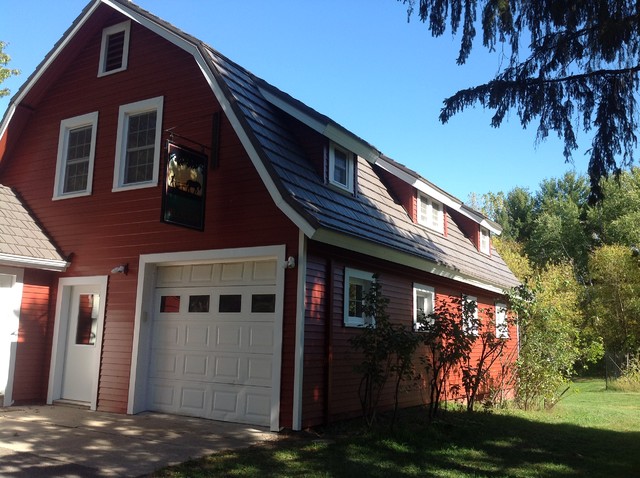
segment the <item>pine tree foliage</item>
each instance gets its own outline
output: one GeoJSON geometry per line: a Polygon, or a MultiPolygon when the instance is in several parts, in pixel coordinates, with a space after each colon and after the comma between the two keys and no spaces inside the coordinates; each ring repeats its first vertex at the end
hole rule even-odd
{"type": "Polygon", "coordinates": [[[537,141],[542,140],[554,133],[564,140],[564,158],[569,161],[578,146],[577,137],[580,129],[592,135],[588,172],[590,180],[592,202],[602,197],[600,180],[633,164],[637,138],[635,132],[638,126],[636,95],[639,86],[640,56],[640,2],[629,0],[397,0],[406,5],[409,17],[416,14],[434,36],[440,36],[448,30],[460,36],[460,47],[457,62],[462,65],[468,59],[480,27],[483,46],[492,51],[501,46],[507,57],[504,67],[487,83],[461,90],[445,100],[440,116],[441,122],[447,122],[453,115],[478,104],[494,111],[491,126],[499,127],[509,111],[515,110],[523,128],[537,122],[537,141]]]}

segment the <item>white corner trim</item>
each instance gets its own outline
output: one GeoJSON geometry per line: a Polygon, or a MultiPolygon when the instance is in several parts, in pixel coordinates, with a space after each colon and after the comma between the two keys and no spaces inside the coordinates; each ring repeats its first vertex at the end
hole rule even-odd
{"type": "Polygon", "coordinates": [[[294,379],[292,430],[297,431],[302,430],[303,398],[304,353],[305,349],[304,343],[305,329],[306,297],[306,280],[307,258],[307,239],[301,230],[299,233],[299,241],[297,265],[298,272],[297,277],[297,291],[296,324],[294,362],[294,379]]]}

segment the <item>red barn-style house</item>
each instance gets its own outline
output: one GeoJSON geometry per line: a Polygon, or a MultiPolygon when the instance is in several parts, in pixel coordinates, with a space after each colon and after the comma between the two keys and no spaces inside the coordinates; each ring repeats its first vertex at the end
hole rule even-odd
{"type": "MultiPolygon", "coordinates": [[[[0,389],[5,404],[81,402],[91,409],[132,414],[149,410],[281,428],[298,429],[357,415],[360,411],[354,353],[348,341],[368,322],[361,310],[362,295],[377,273],[393,320],[411,325],[418,309],[429,311],[438,300],[465,296],[490,312],[501,308],[505,290],[518,282],[491,244],[491,236],[500,232],[499,226],[419,175],[387,157],[348,130],[242,68],[207,45],[126,0],[92,0],[11,101],[0,125],[0,389]]],[[[402,395],[402,406],[419,405],[427,395],[418,391],[402,395]]],[[[518,338],[514,327],[505,339],[513,350],[518,338]]]]}

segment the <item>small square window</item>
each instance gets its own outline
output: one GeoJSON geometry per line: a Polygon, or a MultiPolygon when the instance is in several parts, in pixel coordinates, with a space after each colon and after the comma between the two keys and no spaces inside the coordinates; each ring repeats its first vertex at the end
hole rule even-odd
{"type": "Polygon", "coordinates": [[[58,199],[90,195],[92,188],[92,178],[94,166],[97,124],[98,120],[98,111],[84,115],[62,120],[60,130],[53,199],[58,199]]]}
{"type": "Polygon", "coordinates": [[[162,313],[178,313],[180,310],[180,296],[161,296],[160,311],[162,313]]]}
{"type": "Polygon", "coordinates": [[[483,227],[480,227],[480,251],[485,254],[490,254],[490,234],[489,230],[483,227]]]}
{"type": "Polygon", "coordinates": [[[156,186],[158,182],[160,155],[163,97],[155,98],[121,106],[119,113],[113,187],[114,191],[125,189],[131,189],[156,186]]]}
{"type": "Polygon", "coordinates": [[[189,296],[189,305],[188,309],[190,313],[205,313],[209,312],[210,296],[208,295],[196,295],[194,296],[189,296]]]}
{"type": "Polygon", "coordinates": [[[253,294],[252,298],[251,313],[271,313],[275,312],[275,294],[253,294]]]}
{"type": "Polygon", "coordinates": [[[240,313],[242,306],[242,296],[239,294],[225,294],[219,296],[219,304],[218,313],[240,313]]]}
{"type": "Polygon", "coordinates": [[[431,229],[444,234],[444,209],[442,203],[433,199],[430,197],[422,194],[418,196],[418,223],[431,229]]]}
{"type": "Polygon", "coordinates": [[[128,65],[128,55],[130,32],[130,22],[126,21],[104,29],[102,35],[101,50],[99,64],[98,77],[103,76],[126,70],[128,65]]]}
{"type": "Polygon", "coordinates": [[[329,158],[329,183],[347,191],[352,192],[354,191],[354,169],[355,171],[353,154],[347,150],[340,147],[332,143],[330,147],[329,158]]]}
{"type": "Polygon", "coordinates": [[[498,338],[509,338],[508,324],[507,317],[507,309],[505,304],[501,303],[495,303],[495,314],[496,336],[498,338]]]}
{"type": "Polygon", "coordinates": [[[430,316],[434,313],[435,296],[435,292],[433,287],[418,284],[414,284],[413,290],[414,308],[413,318],[414,326],[414,330],[422,330],[427,325],[433,324],[434,319],[430,316]]]}
{"type": "Polygon", "coordinates": [[[373,274],[371,273],[347,268],[345,270],[344,297],[344,322],[346,326],[362,327],[368,324],[373,324],[373,318],[366,316],[364,312],[365,298],[373,282],[373,274]]]}

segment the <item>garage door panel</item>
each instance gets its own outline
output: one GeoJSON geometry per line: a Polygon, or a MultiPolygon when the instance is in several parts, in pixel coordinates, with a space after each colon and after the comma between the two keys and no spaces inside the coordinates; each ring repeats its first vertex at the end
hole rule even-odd
{"type": "Polygon", "coordinates": [[[210,336],[211,326],[206,324],[197,324],[187,323],[185,326],[186,333],[185,334],[185,346],[190,349],[194,348],[198,349],[203,348],[208,348],[210,343],[210,336]]]}
{"type": "Polygon", "coordinates": [[[184,363],[183,374],[185,378],[192,380],[207,380],[209,375],[209,362],[210,358],[208,355],[192,354],[185,354],[184,359],[184,363]]]}

